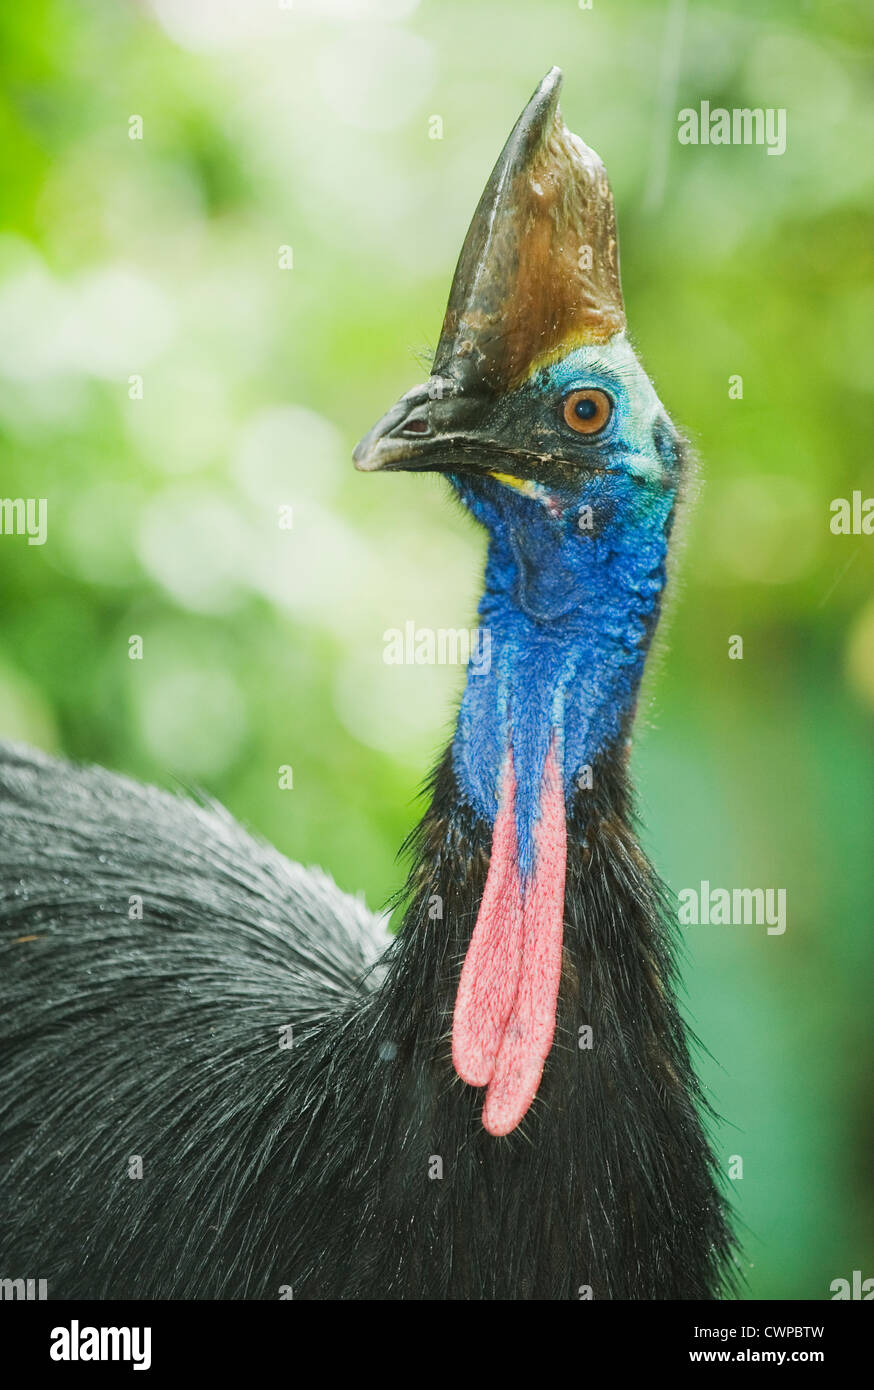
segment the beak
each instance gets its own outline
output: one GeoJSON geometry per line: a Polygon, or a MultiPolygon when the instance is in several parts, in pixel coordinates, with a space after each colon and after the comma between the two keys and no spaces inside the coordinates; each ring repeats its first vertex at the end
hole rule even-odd
{"type": "Polygon", "coordinates": [[[527,453],[502,435],[500,405],[532,372],[585,343],[604,343],[625,327],[613,201],[606,172],[598,156],[566,128],[557,105],[563,74],[555,67],[543,79],[520,116],[484,190],[461,251],[429,383],[409,391],[360,442],[353,455],[358,470],[492,471],[497,453],[527,453]]]}
{"type": "Polygon", "coordinates": [[[469,471],[476,466],[476,454],[495,446],[481,434],[482,403],[473,396],[463,393],[455,381],[432,376],[427,383],[412,389],[374,425],[358,444],[353,453],[355,468],[363,472],[388,471],[469,471]]]}

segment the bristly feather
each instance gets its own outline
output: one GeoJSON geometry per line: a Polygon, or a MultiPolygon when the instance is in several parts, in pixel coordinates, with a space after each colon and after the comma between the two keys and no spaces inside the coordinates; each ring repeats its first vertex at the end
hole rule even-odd
{"type": "Polygon", "coordinates": [[[595,1298],[672,1299],[718,1296],[731,1282],[730,1239],[696,1105],[700,1099],[671,990],[672,969],[662,893],[628,829],[624,775],[605,765],[573,815],[558,1031],[538,1097],[517,1132],[497,1142],[481,1128],[479,1094],[453,1074],[449,1031],[458,975],[484,885],[491,830],[459,808],[449,758],[436,771],[433,803],[416,833],[404,931],[374,969],[382,928],[357,901],[248,837],[226,814],[94,769],[80,769],[7,745],[0,756],[0,923],[3,989],[0,1128],[4,1199],[0,1215],[0,1258],[5,1273],[29,1272],[48,1279],[50,1297],[278,1298],[284,1286],[297,1298],[564,1299],[591,1285],[595,1298]],[[583,1024],[591,1024],[598,1044],[590,1051],[577,1046],[583,1024]],[[129,897],[143,895],[143,921],[128,918],[129,897]],[[279,1048],[279,1029],[294,1027],[293,1048],[279,1048]],[[443,917],[432,921],[433,893],[443,895],[443,917]],[[133,1155],[142,1158],[143,1178],[128,1176],[133,1155]]]}

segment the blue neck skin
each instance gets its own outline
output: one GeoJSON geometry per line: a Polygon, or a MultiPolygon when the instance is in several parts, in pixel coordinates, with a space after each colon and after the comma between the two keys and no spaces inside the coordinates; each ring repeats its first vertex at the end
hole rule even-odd
{"type": "Polygon", "coordinates": [[[533,866],[533,830],[538,816],[542,773],[550,744],[554,737],[568,811],[574,801],[581,770],[615,745],[634,706],[652,633],[658,618],[675,493],[675,479],[658,478],[638,445],[624,457],[621,438],[604,471],[584,473],[573,496],[529,496],[491,477],[451,479],[466,506],[489,530],[484,592],[479,608],[480,625],[491,634],[491,659],[487,670],[470,667],[453,744],[453,765],[461,793],[481,817],[494,824],[503,765],[511,745],[516,779],[516,817],[520,868],[524,882],[533,866]]]}

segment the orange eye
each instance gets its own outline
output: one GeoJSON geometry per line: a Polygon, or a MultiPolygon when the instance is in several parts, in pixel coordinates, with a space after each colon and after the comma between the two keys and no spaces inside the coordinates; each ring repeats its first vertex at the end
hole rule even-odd
{"type": "Polygon", "coordinates": [[[594,388],[573,390],[563,399],[562,410],[564,422],[576,432],[586,435],[593,435],[602,431],[610,419],[614,405],[609,395],[602,390],[594,388]]]}

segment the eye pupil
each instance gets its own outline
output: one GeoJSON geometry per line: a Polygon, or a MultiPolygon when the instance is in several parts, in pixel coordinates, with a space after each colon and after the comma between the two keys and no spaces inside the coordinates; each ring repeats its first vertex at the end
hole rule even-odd
{"type": "Polygon", "coordinates": [[[598,412],[598,408],[595,401],[590,398],[584,398],[576,403],[574,407],[574,412],[581,420],[588,420],[594,417],[598,412]]]}

